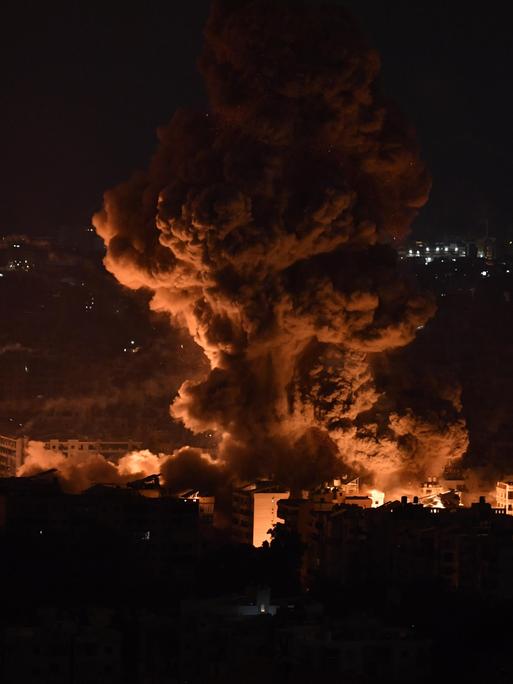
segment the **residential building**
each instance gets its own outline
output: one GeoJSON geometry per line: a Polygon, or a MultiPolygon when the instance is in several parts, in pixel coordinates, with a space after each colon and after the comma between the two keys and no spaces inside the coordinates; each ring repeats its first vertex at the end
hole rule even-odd
{"type": "Polygon", "coordinates": [[[283,522],[278,513],[278,501],[289,498],[290,492],[284,488],[268,481],[258,481],[246,485],[233,493],[232,504],[232,536],[235,542],[249,544],[258,547],[265,541],[271,541],[269,530],[278,522],[283,522]]]}
{"type": "Polygon", "coordinates": [[[94,452],[102,454],[108,460],[116,461],[126,454],[132,451],[139,451],[142,447],[142,443],[137,441],[129,440],[113,441],[115,440],[90,440],[70,439],[64,440],[57,438],[46,440],[44,448],[55,451],[59,451],[67,456],[90,452],[94,452]]]}
{"type": "Polygon", "coordinates": [[[29,439],[25,437],[11,437],[0,434],[0,477],[5,477],[14,476],[18,467],[22,465],[24,458],[25,450],[29,439]]]}
{"type": "Polygon", "coordinates": [[[505,510],[507,515],[513,515],[513,475],[505,477],[504,480],[497,482],[496,489],[496,503],[497,507],[505,510]]]}

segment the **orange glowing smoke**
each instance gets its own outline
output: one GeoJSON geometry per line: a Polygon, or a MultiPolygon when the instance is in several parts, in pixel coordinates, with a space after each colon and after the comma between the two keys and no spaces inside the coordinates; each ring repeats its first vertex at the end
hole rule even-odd
{"type": "Polygon", "coordinates": [[[368,490],[368,495],[372,501],[372,507],[375,508],[383,505],[385,501],[385,493],[379,490],[375,489],[368,490]]]}
{"type": "Polygon", "coordinates": [[[50,469],[55,469],[64,490],[73,493],[80,492],[96,484],[109,484],[124,485],[129,481],[160,473],[165,486],[174,492],[189,488],[200,488],[213,492],[227,476],[219,462],[197,449],[184,448],[175,450],[172,454],[154,454],[148,450],[130,452],[123,456],[117,464],[105,459],[101,454],[93,452],[75,452],[68,456],[58,451],[46,449],[43,442],[29,441],[27,448],[27,453],[24,464],[18,469],[17,476],[28,476],[50,469]]]}
{"type": "Polygon", "coordinates": [[[151,308],[164,312],[188,330],[207,357],[212,371],[204,378],[184,382],[172,404],[172,416],[194,432],[215,432],[220,436],[219,457],[241,479],[272,475],[285,485],[300,488],[331,479],[345,467],[373,475],[377,485],[400,477],[406,468],[422,472],[435,453],[444,458],[455,457],[464,442],[458,429],[451,431],[431,417],[418,418],[408,407],[395,405],[376,388],[371,361],[378,355],[409,344],[434,312],[434,301],[401,273],[394,249],[427,199],[431,184],[412,131],[378,93],[379,59],[346,11],[336,6],[317,7],[291,1],[260,0],[256,2],[215,2],[206,30],[201,66],[210,100],[209,112],[179,111],[159,133],[159,146],[148,170],[105,194],[103,209],[93,219],[107,249],[105,265],[124,286],[152,291],[151,308]],[[445,445],[434,452],[429,445],[445,445]]]}

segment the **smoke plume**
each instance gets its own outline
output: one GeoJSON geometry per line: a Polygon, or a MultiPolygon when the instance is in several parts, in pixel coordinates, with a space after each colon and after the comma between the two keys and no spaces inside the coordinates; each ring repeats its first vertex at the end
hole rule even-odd
{"type": "Polygon", "coordinates": [[[109,484],[124,486],[129,482],[155,474],[161,474],[161,484],[170,492],[176,494],[191,488],[210,493],[214,492],[228,480],[228,474],[221,464],[199,449],[189,447],[178,449],[171,454],[154,454],[148,450],[129,452],[119,459],[118,463],[113,463],[97,452],[76,452],[66,455],[56,450],[45,448],[43,442],[32,440],[28,443],[26,459],[17,472],[17,476],[30,476],[54,468],[64,491],[71,493],[79,493],[96,484],[109,484]]]}
{"type": "Polygon", "coordinates": [[[312,484],[350,468],[371,474],[377,481],[409,472],[424,472],[434,445],[442,462],[457,454],[443,447],[449,427],[413,414],[409,407],[389,408],[374,379],[374,359],[409,343],[434,312],[433,301],[400,271],[394,246],[407,234],[412,221],[427,199],[431,185],[413,132],[378,92],[379,59],[346,11],[336,6],[313,7],[300,2],[267,0],[240,2],[215,1],[205,32],[205,45],[200,63],[211,105],[208,112],[177,111],[169,125],[159,130],[159,145],[148,170],[105,194],[104,208],[94,217],[94,226],[107,245],[106,266],[126,287],[153,291],[152,308],[164,312],[187,329],[208,358],[211,370],[202,381],[185,381],[171,407],[171,415],[196,432],[215,431],[219,436],[218,458],[240,477],[273,476],[293,486],[312,484]]]}
{"type": "Polygon", "coordinates": [[[58,451],[46,449],[43,442],[35,441],[30,441],[27,447],[27,454],[24,462],[17,472],[17,476],[29,476],[50,469],[55,469],[64,490],[73,493],[81,492],[96,483],[110,483],[121,484],[122,479],[115,464],[108,461],[101,455],[97,453],[77,454],[67,456],[58,451]]]}

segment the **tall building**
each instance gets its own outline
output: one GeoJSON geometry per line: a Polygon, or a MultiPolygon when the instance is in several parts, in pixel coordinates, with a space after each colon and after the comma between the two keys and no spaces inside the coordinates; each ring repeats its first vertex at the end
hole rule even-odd
{"type": "Polygon", "coordinates": [[[54,451],[58,451],[67,456],[90,452],[100,453],[108,460],[116,461],[126,454],[132,451],[139,451],[142,447],[142,443],[130,440],[121,441],[105,440],[88,440],[70,439],[64,440],[56,438],[48,440],[44,443],[45,448],[54,451]]]}
{"type": "Polygon", "coordinates": [[[232,502],[232,535],[235,542],[250,544],[257,547],[261,546],[264,541],[270,541],[269,530],[278,522],[284,522],[278,515],[278,501],[289,498],[289,491],[271,482],[263,481],[248,484],[234,492],[232,502]]]}
{"type": "Polygon", "coordinates": [[[497,482],[496,489],[496,504],[498,508],[505,509],[507,515],[513,515],[513,475],[507,477],[502,481],[497,482]]]}
{"type": "Polygon", "coordinates": [[[24,437],[11,437],[0,435],[0,477],[5,477],[14,476],[18,467],[23,463],[25,451],[28,442],[28,438],[24,437]]]}

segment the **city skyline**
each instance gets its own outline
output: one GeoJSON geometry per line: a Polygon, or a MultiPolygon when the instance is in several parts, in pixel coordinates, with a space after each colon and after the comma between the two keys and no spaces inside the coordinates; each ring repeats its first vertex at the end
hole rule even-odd
{"type": "Polygon", "coordinates": [[[0,554],[0,680],[9,684],[258,684],[414,682],[511,682],[513,583],[513,222],[509,196],[513,178],[509,78],[512,48],[507,8],[446,7],[426,2],[355,0],[208,0],[127,4],[7,2],[0,31],[5,98],[0,136],[0,554]]]}

